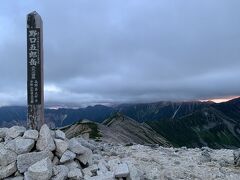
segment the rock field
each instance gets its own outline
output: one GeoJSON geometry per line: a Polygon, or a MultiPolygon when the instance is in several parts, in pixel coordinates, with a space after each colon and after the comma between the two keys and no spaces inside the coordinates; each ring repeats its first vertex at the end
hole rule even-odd
{"type": "Polygon", "coordinates": [[[236,180],[240,179],[240,150],[228,150],[226,149],[214,150],[207,148],[197,148],[193,149],[181,148],[168,148],[155,145],[149,145],[147,146],[135,144],[130,144],[126,145],[102,142],[97,142],[93,140],[78,138],[67,139],[64,132],[58,130],[54,131],[49,129],[47,125],[43,125],[39,132],[35,130],[26,130],[26,128],[18,126],[14,126],[10,128],[0,128],[0,179],[13,180],[46,180],[50,179],[54,180],[73,179],[100,180],[113,180],[117,179],[122,180],[151,180],[155,179],[160,180],[190,179],[199,180],[217,179],[236,180]]]}

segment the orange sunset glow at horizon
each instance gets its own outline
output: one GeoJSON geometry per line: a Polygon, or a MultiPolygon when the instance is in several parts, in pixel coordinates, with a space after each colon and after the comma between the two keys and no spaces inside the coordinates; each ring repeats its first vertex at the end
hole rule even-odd
{"type": "Polygon", "coordinates": [[[216,103],[220,103],[229,101],[236,98],[240,97],[240,96],[233,96],[229,97],[226,97],[218,98],[203,100],[199,100],[203,102],[208,101],[212,101],[216,103]]]}

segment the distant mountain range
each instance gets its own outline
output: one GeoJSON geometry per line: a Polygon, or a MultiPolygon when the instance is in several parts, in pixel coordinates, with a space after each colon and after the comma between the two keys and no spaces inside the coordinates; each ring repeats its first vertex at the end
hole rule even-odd
{"type": "MultiPolygon", "coordinates": [[[[215,148],[225,147],[226,148],[231,148],[240,147],[240,97],[227,102],[217,104],[213,102],[162,102],[152,103],[130,104],[123,104],[111,107],[101,105],[91,106],[85,108],[73,109],[62,108],[54,110],[55,109],[45,109],[45,120],[52,128],[65,126],[73,124],[83,119],[87,119],[94,122],[100,123],[119,112],[123,115],[140,123],[148,124],[148,127],[150,127],[162,137],[166,138],[168,142],[176,146],[198,147],[205,146],[209,146],[215,148]]],[[[27,111],[26,107],[17,107],[12,106],[10,107],[0,107],[0,126],[10,126],[17,124],[26,125],[26,115],[27,111]]]]}
{"type": "MultiPolygon", "coordinates": [[[[90,106],[85,108],[73,109],[69,108],[49,109],[45,109],[45,121],[51,128],[60,127],[75,123],[76,122],[83,119],[88,119],[97,122],[101,122],[110,116],[115,110],[114,108],[101,105],[97,105],[93,106],[90,106]]],[[[6,107],[0,107],[0,127],[9,127],[13,125],[22,125],[26,126],[27,122],[26,120],[27,118],[27,108],[22,106],[10,106],[6,107]]]]}
{"type": "MultiPolygon", "coordinates": [[[[88,119],[95,122],[101,122],[108,118],[113,114],[117,112],[120,112],[134,119],[139,122],[143,122],[151,120],[159,120],[168,118],[171,119],[177,118],[203,108],[207,106],[212,103],[206,102],[176,102],[178,103],[170,102],[160,102],[156,103],[134,104],[123,104],[112,107],[110,106],[97,105],[93,106],[89,106],[85,108],[73,109],[69,108],[49,109],[45,109],[45,121],[52,127],[60,127],[68,125],[83,119],[88,119]]],[[[7,107],[0,107],[0,126],[11,126],[15,124],[26,125],[26,120],[27,108],[20,106],[9,106],[7,107]]]]}

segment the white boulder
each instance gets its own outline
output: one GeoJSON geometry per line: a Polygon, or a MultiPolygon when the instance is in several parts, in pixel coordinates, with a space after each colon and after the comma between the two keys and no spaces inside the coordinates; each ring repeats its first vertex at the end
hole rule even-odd
{"type": "Polygon", "coordinates": [[[108,172],[108,168],[106,167],[108,166],[106,161],[103,159],[99,161],[98,166],[97,174],[99,175],[103,175],[107,173],[108,172]]]}
{"type": "Polygon", "coordinates": [[[80,154],[84,154],[86,152],[87,148],[81,145],[81,143],[75,138],[73,138],[69,140],[69,149],[73,152],[80,155],[80,154]]]}
{"type": "Polygon", "coordinates": [[[73,160],[76,156],[76,154],[68,150],[64,152],[60,160],[61,164],[62,163],[73,160]]]}
{"type": "Polygon", "coordinates": [[[64,132],[60,130],[56,130],[55,133],[55,137],[56,139],[60,139],[65,140],[66,138],[66,136],[64,132]]]}
{"type": "Polygon", "coordinates": [[[91,176],[89,177],[96,175],[98,170],[98,166],[95,164],[93,165],[92,165],[86,168],[82,169],[82,170],[84,174],[84,176],[91,176]]]}
{"type": "Polygon", "coordinates": [[[0,128],[0,138],[5,138],[6,134],[7,134],[8,128],[0,128]]]}
{"type": "Polygon", "coordinates": [[[94,145],[90,143],[85,139],[81,138],[77,138],[78,142],[80,142],[81,146],[82,144],[83,146],[88,148],[92,150],[92,151],[96,149],[95,145],[94,145]]]}
{"type": "Polygon", "coordinates": [[[83,178],[83,173],[82,175],[81,169],[75,168],[73,169],[71,169],[68,173],[68,177],[69,179],[80,180],[83,178]]]}
{"type": "Polygon", "coordinates": [[[233,152],[234,160],[234,165],[236,166],[240,166],[240,149],[236,150],[233,152]]]}
{"type": "Polygon", "coordinates": [[[51,135],[51,132],[49,128],[45,123],[41,128],[40,131],[38,141],[37,139],[36,149],[41,151],[44,150],[54,151],[55,150],[55,146],[54,141],[51,135]]]}
{"type": "Polygon", "coordinates": [[[91,159],[93,159],[92,156],[92,150],[91,150],[87,148],[84,154],[80,155],[77,156],[77,159],[85,165],[92,165],[93,160],[91,159]]]}
{"type": "Polygon", "coordinates": [[[210,162],[211,160],[211,156],[208,149],[204,149],[201,154],[200,161],[204,163],[206,162],[210,162]]]}
{"type": "Polygon", "coordinates": [[[129,174],[130,172],[127,164],[125,163],[121,163],[123,164],[119,164],[116,168],[115,166],[114,173],[116,178],[126,178],[129,174]]]}
{"type": "Polygon", "coordinates": [[[10,137],[11,138],[15,138],[19,136],[22,136],[26,130],[26,128],[21,126],[14,126],[10,128],[7,130],[6,136],[10,137]]]}
{"type": "Polygon", "coordinates": [[[54,140],[55,137],[55,131],[54,130],[50,130],[51,135],[54,140]]]}
{"type": "Polygon", "coordinates": [[[72,169],[77,168],[81,168],[81,166],[79,162],[77,161],[72,160],[67,162],[66,162],[62,165],[65,165],[69,170],[72,169]]]}
{"type": "Polygon", "coordinates": [[[110,159],[108,162],[108,166],[109,166],[111,171],[115,171],[113,170],[118,167],[119,163],[120,165],[121,163],[119,158],[113,158],[115,159],[110,159]]]}
{"type": "Polygon", "coordinates": [[[49,151],[43,151],[39,152],[35,152],[23,154],[17,156],[17,167],[20,173],[22,173],[26,171],[29,167],[39,161],[48,157],[50,159],[54,158],[53,157],[53,154],[49,151]]]}
{"type": "Polygon", "coordinates": [[[60,157],[62,156],[64,152],[68,149],[68,142],[60,139],[54,139],[54,140],[56,147],[56,151],[60,157]]]}
{"type": "Polygon", "coordinates": [[[130,172],[129,176],[130,180],[140,180],[142,175],[141,173],[132,162],[128,162],[127,165],[128,163],[128,167],[130,172]]]}
{"type": "Polygon", "coordinates": [[[53,161],[52,159],[53,165],[58,165],[60,161],[58,157],[56,156],[54,156],[53,161]]]}
{"type": "Polygon", "coordinates": [[[22,154],[30,152],[33,147],[34,147],[35,141],[32,139],[28,139],[20,138],[21,137],[14,139],[8,142],[5,146],[5,148],[13,151],[17,153],[18,154],[22,154]]]}
{"type": "MultiPolygon", "coordinates": [[[[109,171],[110,172],[107,172],[104,174],[96,176],[90,177],[89,176],[83,177],[87,180],[116,180],[115,175],[114,177],[114,173],[109,171]]],[[[131,179],[134,180],[136,179],[131,179]]]]}
{"type": "Polygon", "coordinates": [[[67,179],[68,173],[69,171],[67,167],[63,165],[57,165],[59,166],[54,166],[53,169],[53,174],[54,176],[50,179],[53,180],[63,180],[67,179]]]}
{"type": "Polygon", "coordinates": [[[52,163],[50,159],[48,158],[46,158],[42,160],[37,162],[28,168],[28,175],[31,179],[36,180],[49,180],[51,178],[52,174],[52,163]]]}
{"type": "Polygon", "coordinates": [[[11,163],[16,161],[17,157],[17,154],[14,152],[10,150],[5,149],[3,145],[0,144],[0,166],[6,166],[11,163]]]}
{"type": "Polygon", "coordinates": [[[12,177],[6,178],[3,180],[24,180],[24,177],[20,175],[21,176],[12,177]]]}
{"type": "Polygon", "coordinates": [[[0,179],[2,179],[8,177],[17,171],[16,162],[14,162],[6,166],[0,166],[0,179]]]}
{"type": "Polygon", "coordinates": [[[37,130],[29,130],[25,131],[25,132],[23,136],[24,138],[29,139],[37,140],[38,138],[38,136],[39,134],[37,130]]]}

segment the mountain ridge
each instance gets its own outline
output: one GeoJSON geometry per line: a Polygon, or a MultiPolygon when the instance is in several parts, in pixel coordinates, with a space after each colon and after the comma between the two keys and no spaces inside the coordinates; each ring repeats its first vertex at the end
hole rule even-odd
{"type": "Polygon", "coordinates": [[[62,128],[65,132],[68,138],[76,137],[81,136],[85,136],[109,143],[133,144],[157,144],[162,145],[168,147],[173,146],[166,139],[154,131],[151,127],[144,123],[140,123],[126,116],[119,113],[115,114],[101,123],[94,122],[87,120],[80,121],[69,126],[62,128]]]}

